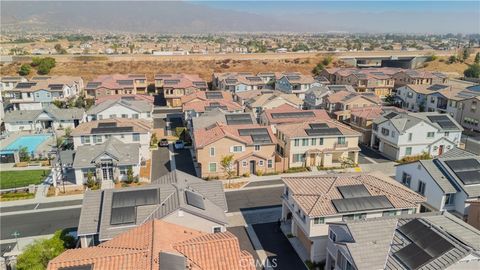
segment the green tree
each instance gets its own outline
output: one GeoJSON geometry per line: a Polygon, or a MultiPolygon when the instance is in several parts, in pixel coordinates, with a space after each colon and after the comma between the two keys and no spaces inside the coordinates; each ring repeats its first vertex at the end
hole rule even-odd
{"type": "Polygon", "coordinates": [[[22,64],[18,72],[19,75],[24,76],[29,75],[31,70],[31,66],[28,64],[22,64]]]}
{"type": "Polygon", "coordinates": [[[457,56],[453,55],[448,58],[448,62],[449,64],[453,64],[453,63],[457,62],[457,56]]]}
{"type": "Polygon", "coordinates": [[[469,48],[465,48],[463,51],[462,56],[463,61],[467,60],[468,59],[470,55],[470,51],[469,48]]]}
{"type": "Polygon", "coordinates": [[[62,253],[65,249],[64,241],[61,238],[61,232],[60,230],[55,233],[53,237],[49,239],[36,240],[33,244],[27,246],[23,253],[18,256],[17,261],[17,269],[21,270],[38,269],[44,269],[48,266],[48,262],[62,253]]]}
{"type": "Polygon", "coordinates": [[[331,65],[329,64],[333,61],[333,57],[329,55],[329,56],[324,57],[321,63],[325,66],[331,65]]]}
{"type": "MultiPolygon", "coordinates": [[[[223,156],[220,163],[222,168],[227,175],[227,178],[230,179],[233,177],[234,173],[234,167],[233,169],[234,161],[234,155],[226,155],[228,156],[223,156]]],[[[230,187],[230,182],[229,185],[230,187]]]]}
{"type": "Polygon", "coordinates": [[[321,73],[325,68],[323,64],[322,63],[318,63],[314,68],[312,71],[313,75],[317,76],[321,74],[321,73]]]}
{"type": "Polygon", "coordinates": [[[26,147],[21,147],[19,150],[19,157],[21,162],[26,162],[30,161],[30,153],[28,152],[28,148],[26,147]]]}
{"type": "Polygon", "coordinates": [[[470,78],[480,78],[480,64],[471,64],[464,72],[464,76],[470,78]]]}
{"type": "Polygon", "coordinates": [[[476,57],[475,55],[474,63],[476,64],[480,64],[480,53],[477,52],[476,57]]]}
{"type": "Polygon", "coordinates": [[[156,133],[153,133],[151,136],[150,145],[151,147],[155,147],[157,145],[158,141],[156,133]]]}
{"type": "Polygon", "coordinates": [[[62,48],[61,44],[56,44],[54,47],[54,48],[58,54],[65,54],[68,52],[63,48],[62,48]]]}
{"type": "Polygon", "coordinates": [[[127,171],[127,178],[126,183],[129,183],[127,184],[133,183],[135,179],[133,174],[133,170],[132,167],[129,167],[127,171]]]}
{"type": "Polygon", "coordinates": [[[93,171],[88,171],[87,176],[86,186],[91,189],[94,190],[98,189],[99,188],[98,184],[94,178],[92,177],[94,176],[92,172],[93,171]]]}

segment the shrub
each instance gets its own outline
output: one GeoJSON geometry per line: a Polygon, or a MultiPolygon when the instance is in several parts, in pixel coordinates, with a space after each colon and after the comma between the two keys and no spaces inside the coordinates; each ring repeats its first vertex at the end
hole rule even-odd
{"type": "Polygon", "coordinates": [[[473,64],[469,66],[464,72],[465,77],[472,78],[480,78],[480,64],[473,64]]]}
{"type": "Polygon", "coordinates": [[[157,146],[158,142],[158,140],[156,134],[157,133],[154,133],[151,135],[150,146],[153,146],[151,147],[157,146]]]}
{"type": "Polygon", "coordinates": [[[250,172],[245,172],[245,174],[244,172],[242,176],[245,177],[250,177],[250,172]]]}
{"type": "Polygon", "coordinates": [[[288,173],[303,172],[307,171],[307,168],[305,167],[290,167],[292,168],[288,168],[285,172],[288,173]]]}
{"type": "Polygon", "coordinates": [[[256,175],[258,176],[262,176],[263,174],[263,170],[258,169],[257,171],[256,169],[256,175]]]}
{"type": "Polygon", "coordinates": [[[18,72],[19,75],[24,76],[29,75],[31,70],[31,66],[28,64],[22,64],[18,72]]]}
{"type": "Polygon", "coordinates": [[[399,160],[396,161],[401,164],[406,163],[408,163],[420,160],[425,160],[432,159],[432,156],[429,154],[425,152],[419,155],[409,156],[407,156],[399,160]]]}
{"type": "Polygon", "coordinates": [[[28,246],[23,253],[18,256],[17,261],[17,269],[21,270],[26,269],[46,269],[48,262],[54,258],[62,253],[65,249],[65,242],[61,238],[61,231],[57,231],[52,238],[48,239],[37,240],[32,244],[28,246]]]}

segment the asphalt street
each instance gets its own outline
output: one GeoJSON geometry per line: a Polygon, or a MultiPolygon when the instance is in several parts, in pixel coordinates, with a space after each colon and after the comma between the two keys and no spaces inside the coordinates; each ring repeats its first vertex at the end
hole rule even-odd
{"type": "Polygon", "coordinates": [[[17,211],[24,211],[38,209],[43,209],[57,207],[69,206],[78,205],[82,203],[82,200],[70,200],[68,201],[64,201],[45,203],[41,203],[22,205],[17,206],[1,207],[0,209],[0,213],[14,212],[17,211]]]}
{"type": "Polygon", "coordinates": [[[151,175],[151,179],[157,179],[162,176],[169,173],[171,169],[170,159],[169,155],[169,151],[168,147],[160,147],[156,150],[152,150],[152,162],[151,164],[152,168],[151,175]]]}
{"type": "Polygon", "coordinates": [[[272,206],[276,206],[281,205],[281,196],[283,192],[284,188],[282,187],[273,187],[269,188],[267,187],[264,188],[244,190],[225,192],[226,196],[228,208],[228,212],[236,212],[247,209],[252,208],[258,208],[272,206]]]}

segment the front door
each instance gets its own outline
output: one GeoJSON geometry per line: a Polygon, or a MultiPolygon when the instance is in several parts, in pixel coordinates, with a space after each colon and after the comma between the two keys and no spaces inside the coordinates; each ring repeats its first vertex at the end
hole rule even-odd
{"type": "Polygon", "coordinates": [[[310,166],[315,166],[316,164],[315,165],[316,161],[316,154],[310,154],[310,166]]]}
{"type": "Polygon", "coordinates": [[[440,145],[439,148],[438,155],[442,155],[444,150],[444,145],[440,145]]]}
{"type": "Polygon", "coordinates": [[[250,163],[250,174],[255,174],[256,170],[256,162],[255,160],[251,160],[250,163]]]}

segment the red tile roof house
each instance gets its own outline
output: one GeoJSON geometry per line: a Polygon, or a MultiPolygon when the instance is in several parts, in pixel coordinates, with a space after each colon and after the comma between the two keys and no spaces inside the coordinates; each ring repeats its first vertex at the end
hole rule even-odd
{"type": "Polygon", "coordinates": [[[227,112],[237,113],[245,111],[243,107],[237,103],[233,101],[232,94],[228,92],[222,91],[197,91],[185,96],[181,96],[182,110],[184,117],[185,121],[189,121],[192,118],[197,117],[204,113],[212,110],[217,108],[227,112]]]}
{"type": "Polygon", "coordinates": [[[164,97],[166,101],[166,105],[170,107],[179,107],[182,105],[181,98],[183,96],[191,94],[197,91],[204,91],[208,90],[208,86],[205,80],[201,79],[198,75],[194,74],[155,74],[155,86],[157,93],[163,93],[164,97]]]}
{"type": "Polygon", "coordinates": [[[340,91],[326,97],[325,101],[325,105],[332,117],[338,120],[343,121],[350,119],[350,110],[356,108],[368,107],[381,105],[381,101],[375,94],[371,93],[360,93],[345,91],[340,91]]]}
{"type": "Polygon", "coordinates": [[[227,156],[232,155],[234,160],[232,167],[233,175],[259,174],[285,171],[283,159],[275,152],[277,140],[274,134],[270,128],[256,124],[240,125],[226,125],[218,122],[206,128],[193,130],[194,138],[195,155],[203,178],[212,177],[226,177],[226,171],[222,168],[221,163],[222,159],[227,156]]]}
{"type": "Polygon", "coordinates": [[[86,98],[92,98],[96,99],[104,96],[115,95],[124,95],[147,94],[147,82],[146,75],[138,74],[113,74],[111,75],[102,75],[87,83],[85,88],[85,92],[86,98]]]}
{"type": "Polygon", "coordinates": [[[303,122],[313,121],[320,120],[329,120],[331,119],[325,110],[320,109],[314,110],[303,110],[292,106],[288,104],[285,104],[273,109],[267,110],[261,113],[260,118],[260,124],[270,126],[275,133],[276,131],[276,126],[281,124],[303,122]]]}
{"type": "Polygon", "coordinates": [[[115,95],[103,96],[96,98],[95,103],[97,105],[105,101],[110,100],[124,100],[131,101],[129,100],[139,101],[143,101],[154,104],[154,96],[138,94],[137,95],[131,94],[132,95],[126,94],[128,95],[115,95]]]}
{"type": "Polygon", "coordinates": [[[240,249],[238,237],[229,232],[207,233],[159,220],[152,220],[119,235],[114,238],[95,247],[72,249],[66,251],[49,262],[47,270],[83,269],[100,270],[151,270],[158,269],[162,270],[181,269],[201,270],[205,269],[228,270],[256,270],[254,258],[249,252],[240,249]]]}

